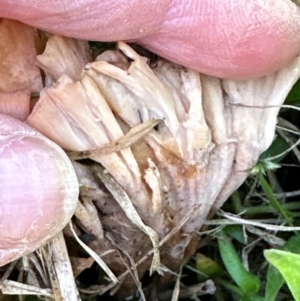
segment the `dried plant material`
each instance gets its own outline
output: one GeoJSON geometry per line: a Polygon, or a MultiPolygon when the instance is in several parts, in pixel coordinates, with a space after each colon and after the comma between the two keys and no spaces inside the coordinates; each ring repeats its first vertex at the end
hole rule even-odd
{"type": "Polygon", "coordinates": [[[8,278],[15,267],[17,263],[18,262],[15,261],[11,262],[8,266],[8,267],[5,272],[0,281],[2,281],[6,279],[8,279],[8,278]]]}
{"type": "Polygon", "coordinates": [[[78,180],[80,188],[80,194],[81,198],[86,198],[91,201],[93,200],[106,199],[111,199],[110,194],[106,191],[104,191],[102,187],[101,188],[97,179],[98,177],[93,174],[91,168],[85,165],[73,161],[73,166],[75,170],[78,180]]]}
{"type": "Polygon", "coordinates": [[[74,301],[78,300],[79,301],[81,300],[77,288],[72,270],[70,261],[69,257],[62,232],[59,232],[48,244],[49,252],[45,259],[48,261],[48,267],[52,273],[50,276],[53,288],[58,286],[59,291],[54,290],[55,296],[55,300],[74,301]]]}
{"type": "Polygon", "coordinates": [[[50,84],[58,79],[61,75],[65,74],[75,81],[79,79],[83,68],[91,59],[88,42],[86,41],[75,40],[70,38],[54,35],[48,39],[45,50],[42,54],[37,56],[37,60],[38,64],[45,72],[48,78],[46,83],[50,84]]]}
{"type": "Polygon", "coordinates": [[[152,243],[153,247],[153,257],[151,266],[150,271],[150,276],[154,272],[159,269],[160,264],[159,241],[157,233],[152,229],[144,224],[135,208],[134,207],[130,199],[125,190],[120,187],[114,179],[103,169],[99,166],[95,166],[96,171],[99,177],[118,203],[120,205],[131,222],[135,225],[142,231],[148,235],[152,243]]]}
{"type": "Polygon", "coordinates": [[[8,93],[22,91],[40,91],[42,88],[42,80],[39,68],[36,67],[35,63],[36,57],[36,53],[34,35],[34,29],[31,27],[14,20],[5,19],[1,19],[0,24],[0,92],[4,92],[8,93]]]}
{"type": "Polygon", "coordinates": [[[23,92],[5,93],[0,93],[0,113],[6,115],[10,116],[17,119],[21,121],[25,121],[29,115],[30,113],[30,95],[29,91],[21,91],[23,92]]]}
{"type": "Polygon", "coordinates": [[[118,283],[118,279],[116,277],[113,273],[101,258],[98,254],[97,254],[91,249],[81,241],[73,229],[72,223],[70,222],[69,224],[73,234],[76,240],[91,257],[96,261],[99,265],[107,274],[114,284],[118,283]]]}
{"type": "MultiPolygon", "coordinates": [[[[131,265],[127,267],[129,268],[127,269],[132,269],[133,273],[132,273],[138,290],[140,295],[140,300],[143,301],[147,301],[143,290],[142,285],[139,279],[138,272],[138,271],[135,267],[134,261],[132,257],[126,252],[125,253],[129,259],[131,265]]],[[[153,267],[153,263],[152,261],[152,265],[153,267]]],[[[151,274],[151,271],[150,272],[151,274]]]]}
{"type": "MultiPolygon", "coordinates": [[[[107,238],[116,249],[120,255],[121,260],[126,267],[131,276],[134,281],[140,296],[139,296],[141,301],[146,301],[146,300],[139,277],[138,271],[135,265],[135,263],[133,259],[126,251],[127,250],[122,250],[114,241],[112,237],[109,235],[107,235],[107,238]]],[[[116,286],[114,289],[116,292],[119,288],[116,286]]],[[[110,294],[110,295],[114,295],[113,290],[110,294]]]]}
{"type": "Polygon", "coordinates": [[[54,297],[53,293],[51,289],[44,289],[25,284],[24,284],[10,280],[5,280],[0,284],[0,288],[3,294],[10,295],[32,295],[41,296],[54,297]]]}
{"type": "Polygon", "coordinates": [[[162,121],[155,119],[151,119],[147,121],[136,126],[132,128],[123,136],[117,140],[109,143],[98,148],[80,152],[68,152],[69,157],[73,160],[77,160],[91,158],[91,159],[116,152],[118,152],[129,147],[135,143],[149,133],[156,126],[162,121]]]}
{"type": "Polygon", "coordinates": [[[86,198],[82,197],[82,203],[80,202],[79,201],[74,214],[77,217],[80,222],[85,228],[88,233],[90,233],[96,237],[102,239],[103,237],[103,231],[100,219],[99,218],[98,213],[96,208],[92,202],[86,198]]]}
{"type": "Polygon", "coordinates": [[[103,52],[96,57],[95,61],[105,61],[124,70],[128,69],[130,67],[130,63],[128,59],[123,55],[119,52],[115,53],[117,52],[113,50],[108,50],[103,52]]]}
{"type": "MultiPolygon", "coordinates": [[[[257,221],[253,220],[243,219],[235,215],[221,211],[220,210],[220,215],[226,217],[226,219],[227,219],[236,223],[236,224],[243,225],[248,225],[257,227],[262,228],[268,230],[277,231],[281,231],[285,232],[286,231],[290,232],[295,231],[300,231],[300,227],[295,226],[289,226],[275,225],[264,223],[257,221]]],[[[208,221],[204,224],[213,224],[208,221]]]]}
{"type": "MultiPolygon", "coordinates": [[[[179,294],[180,299],[181,298],[188,298],[197,300],[195,297],[209,294],[212,295],[216,292],[216,287],[213,281],[211,280],[207,280],[206,282],[197,284],[192,286],[182,288],[179,294]]],[[[159,300],[169,300],[172,295],[172,291],[166,291],[159,294],[159,300]]]]}
{"type": "MultiPolygon", "coordinates": [[[[160,240],[159,245],[160,248],[166,244],[170,239],[178,233],[185,224],[193,215],[196,209],[198,209],[195,205],[180,222],[176,227],[171,230],[167,235],[160,240]]],[[[135,263],[136,268],[141,265],[152,255],[154,250],[153,249],[149,251],[135,263]]],[[[101,292],[100,290],[99,293],[101,296],[114,287],[113,283],[101,288],[101,292]]],[[[130,272],[131,271],[127,270],[126,271],[119,275],[118,278],[119,282],[123,281],[125,278],[130,272]]]]}
{"type": "Polygon", "coordinates": [[[50,281],[48,278],[47,269],[45,266],[45,261],[43,256],[44,252],[44,247],[40,247],[36,252],[31,253],[26,256],[30,261],[31,262],[30,267],[34,266],[35,271],[38,273],[37,276],[45,285],[46,286],[50,286],[50,281]]]}
{"type": "Polygon", "coordinates": [[[151,201],[152,209],[153,213],[159,215],[162,211],[164,208],[164,196],[163,191],[164,193],[164,186],[162,180],[161,180],[159,171],[157,167],[153,161],[150,158],[147,160],[148,164],[148,168],[143,172],[145,172],[144,179],[152,191],[151,201]]]}
{"type": "Polygon", "coordinates": [[[86,258],[70,257],[70,259],[72,266],[74,277],[76,278],[80,273],[89,268],[91,268],[92,264],[95,262],[93,258],[92,257],[86,258]]]}
{"type": "Polygon", "coordinates": [[[35,28],[34,30],[35,44],[37,55],[39,55],[43,53],[45,49],[46,45],[47,42],[49,37],[49,33],[40,29],[35,28]]]}
{"type": "MultiPolygon", "coordinates": [[[[22,267],[18,276],[18,282],[23,283],[25,282],[26,283],[33,286],[38,287],[40,286],[39,283],[37,276],[39,276],[36,272],[37,268],[36,270],[31,267],[30,268],[30,263],[28,259],[28,256],[24,256],[22,259],[22,267]]],[[[50,286],[45,286],[48,287],[50,286]]]]}
{"type": "Polygon", "coordinates": [[[179,296],[180,292],[180,281],[182,273],[182,265],[180,268],[180,271],[177,277],[177,278],[174,289],[172,295],[171,301],[178,301],[179,296]]]}
{"type": "Polygon", "coordinates": [[[281,238],[276,236],[276,234],[272,234],[267,232],[268,231],[264,231],[252,226],[248,225],[246,228],[246,230],[260,238],[266,241],[270,246],[275,247],[283,247],[286,242],[285,240],[281,238]]]}

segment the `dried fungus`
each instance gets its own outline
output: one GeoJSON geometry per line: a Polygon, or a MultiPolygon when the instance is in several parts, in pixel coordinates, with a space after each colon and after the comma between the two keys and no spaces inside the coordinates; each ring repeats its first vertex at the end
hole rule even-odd
{"type": "MultiPolygon", "coordinates": [[[[287,94],[300,75],[300,59],[296,58],[291,64],[274,74],[253,80],[241,81],[224,80],[204,75],[162,59],[157,60],[155,68],[148,66],[146,57],[141,57],[125,43],[119,42],[119,51],[107,51],[99,55],[95,62],[88,63],[81,73],[71,76],[64,69],[59,73],[54,65],[47,65],[47,72],[55,83],[41,92],[40,98],[26,122],[73,155],[88,157],[98,163],[86,165],[74,162],[81,185],[81,213],[84,221],[91,201],[96,206],[101,221],[94,230],[99,233],[89,245],[100,253],[112,248],[117,250],[103,259],[117,276],[126,270],[122,260],[128,256],[137,263],[151,248],[150,238],[128,217],[132,204],[146,226],[154,230],[160,241],[175,229],[176,233],[160,248],[161,263],[175,271],[187,255],[193,253],[193,238],[211,212],[215,212],[235,189],[241,185],[262,152],[270,145],[273,140],[277,113],[287,94]],[[103,166],[106,171],[129,197],[131,204],[127,209],[119,205],[97,172],[98,166],[103,166]],[[131,143],[127,138],[130,132],[152,120],[157,120],[155,127],[148,128],[147,133],[139,136],[131,143]],[[189,218],[180,229],[176,228],[181,222],[192,211],[189,218]]],[[[150,260],[137,267],[140,278],[150,267],[150,260]]],[[[89,223],[82,222],[82,229],[92,233],[89,223]]],[[[55,48],[65,47],[63,53],[69,52],[68,43],[63,43],[55,48]]],[[[94,206],[90,214],[94,215],[94,206]]],[[[43,60],[43,54],[38,60],[43,60]]]]}

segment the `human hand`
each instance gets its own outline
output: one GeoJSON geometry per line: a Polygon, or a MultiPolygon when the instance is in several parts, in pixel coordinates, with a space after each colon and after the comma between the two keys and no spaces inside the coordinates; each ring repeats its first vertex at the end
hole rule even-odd
{"type": "Polygon", "coordinates": [[[47,1],[35,0],[0,0],[0,16],[19,20],[30,25],[58,34],[89,40],[106,41],[129,40],[138,42],[159,55],[180,64],[210,75],[224,78],[245,79],[257,77],[276,71],[281,68],[294,58],[300,51],[300,13],[298,8],[291,0],[241,0],[235,1],[221,0],[192,0],[188,1],[178,0],[120,0],[116,1],[106,0],[51,0],[47,1]]]}

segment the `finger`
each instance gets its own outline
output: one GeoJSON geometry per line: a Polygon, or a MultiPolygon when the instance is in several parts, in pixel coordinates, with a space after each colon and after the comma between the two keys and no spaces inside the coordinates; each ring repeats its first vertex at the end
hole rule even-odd
{"type": "Polygon", "coordinates": [[[277,71],[298,55],[300,51],[300,12],[297,6],[289,0],[266,0],[262,1],[256,0],[223,1],[215,0],[187,1],[175,0],[173,9],[165,16],[165,20],[153,35],[140,39],[140,43],[149,49],[173,61],[191,68],[195,68],[203,73],[209,74],[224,78],[246,79],[265,75],[277,71]]]}
{"type": "Polygon", "coordinates": [[[211,75],[230,78],[243,79],[261,76],[276,71],[293,59],[299,53],[300,45],[300,37],[298,33],[300,28],[300,19],[298,7],[289,0],[241,0],[235,1],[221,0],[184,0],[158,0],[152,1],[140,0],[122,0],[118,1],[100,0],[86,0],[68,1],[54,0],[43,2],[39,0],[0,0],[1,14],[6,17],[15,18],[29,24],[57,33],[74,37],[100,41],[125,39],[136,40],[160,55],[173,61],[211,75]]]}
{"type": "Polygon", "coordinates": [[[164,15],[168,10],[170,6],[171,0],[153,0],[151,1],[143,0],[52,0],[46,1],[36,0],[0,0],[0,16],[7,18],[15,19],[36,27],[55,33],[72,37],[90,40],[110,41],[134,39],[144,36],[152,34],[164,19],[164,15]]]}

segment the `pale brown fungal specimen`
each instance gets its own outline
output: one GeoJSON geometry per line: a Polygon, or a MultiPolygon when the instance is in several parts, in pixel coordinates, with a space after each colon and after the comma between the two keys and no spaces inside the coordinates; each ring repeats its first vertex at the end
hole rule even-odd
{"type": "MultiPolygon", "coordinates": [[[[243,182],[260,155],[273,141],[277,113],[288,92],[300,74],[300,58],[296,58],[278,72],[252,80],[242,81],[225,80],[205,75],[162,59],[157,60],[155,68],[151,69],[145,59],[123,42],[118,43],[120,51],[105,51],[92,63],[87,42],[52,35],[43,54],[37,57],[37,65],[44,71],[46,87],[42,88],[39,70],[35,65],[32,71],[34,80],[16,90],[9,90],[4,93],[28,93],[27,86],[40,92],[40,98],[25,122],[40,132],[34,130],[25,124],[5,116],[0,116],[0,203],[0,227],[7,230],[0,233],[0,264],[5,264],[41,246],[61,230],[71,218],[76,206],[78,190],[80,203],[76,209],[74,221],[64,231],[68,241],[77,240],[109,276],[107,286],[98,288],[97,293],[101,294],[120,283],[129,295],[137,288],[141,291],[139,280],[148,270],[169,276],[169,271],[176,271],[185,259],[192,255],[198,238],[195,234],[212,212],[217,211],[231,193],[243,182]],[[71,162],[59,146],[65,150],[73,160],[89,157],[93,162],[71,162]],[[86,245],[79,238],[80,234],[87,234],[86,245]]],[[[69,260],[61,233],[43,250],[43,257],[49,266],[52,290],[46,292],[58,299],[73,300],[78,297],[69,260]],[[69,287],[74,295],[67,295],[69,287]],[[67,263],[57,265],[57,261],[67,263]]],[[[82,265],[74,268],[77,274],[91,264],[90,259],[85,260],[71,248],[73,254],[72,262],[82,265]]],[[[15,23],[31,34],[31,51],[28,57],[30,63],[36,54],[32,42],[34,31],[15,23]]],[[[21,115],[24,120],[28,114],[28,106],[21,115]]],[[[17,81],[22,83],[23,76],[17,81]]]]}
{"type": "MultiPolygon", "coordinates": [[[[151,248],[151,240],[128,217],[133,212],[115,200],[128,197],[144,223],[156,232],[160,240],[165,242],[159,249],[162,266],[156,268],[159,273],[165,266],[175,271],[186,256],[194,252],[193,235],[201,226],[210,213],[216,211],[233,191],[243,182],[260,155],[273,141],[277,113],[288,92],[300,75],[300,59],[296,58],[292,63],[276,73],[253,80],[243,81],[224,80],[204,75],[161,59],[153,71],[147,64],[146,59],[136,54],[129,46],[120,41],[119,46],[123,54],[116,51],[109,51],[100,55],[95,62],[86,65],[78,81],[74,81],[63,73],[56,76],[56,83],[42,91],[40,99],[26,122],[31,125],[65,149],[72,152],[72,156],[86,156],[101,164],[114,180],[108,183],[100,176],[96,163],[89,166],[75,165],[81,185],[81,197],[83,204],[92,200],[98,209],[100,221],[107,235],[95,237],[90,244],[99,254],[112,249],[116,251],[105,257],[105,261],[115,274],[122,279],[126,273],[122,257],[129,257],[137,263],[151,248]],[[162,120],[156,126],[134,140],[133,144],[126,140],[129,131],[153,119],[162,120]],[[112,187],[119,196],[109,194],[104,186],[111,191],[112,187]],[[181,225],[187,214],[189,218],[181,225]]],[[[137,267],[137,272],[140,277],[150,268],[150,259],[137,267]]],[[[130,277],[125,280],[126,286],[134,283],[130,277]]],[[[88,231],[83,222],[82,230],[88,231]]]]}

